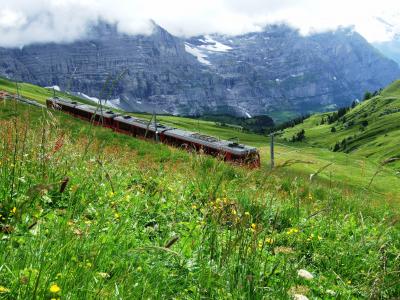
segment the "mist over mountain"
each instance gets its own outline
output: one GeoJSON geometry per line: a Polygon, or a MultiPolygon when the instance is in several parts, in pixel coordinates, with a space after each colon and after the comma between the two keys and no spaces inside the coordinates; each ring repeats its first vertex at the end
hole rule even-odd
{"type": "Polygon", "coordinates": [[[372,44],[379,50],[388,57],[394,60],[400,65],[400,34],[397,34],[392,40],[384,42],[376,43],[372,44]]]}
{"type": "Polygon", "coordinates": [[[151,35],[129,35],[120,33],[114,25],[101,23],[90,30],[90,37],[70,43],[61,44],[51,43],[35,44],[21,48],[0,48],[0,74],[7,77],[30,82],[44,86],[58,86],[62,89],[94,97],[112,99],[111,104],[130,111],[153,111],[176,114],[191,115],[206,113],[227,113],[243,116],[251,116],[287,111],[298,114],[327,109],[348,104],[354,99],[361,97],[366,90],[377,90],[400,76],[399,66],[393,61],[385,57],[374,48],[361,36],[350,28],[343,28],[335,31],[304,36],[294,29],[285,25],[268,26],[263,31],[236,36],[214,35],[200,36],[187,39],[175,37],[156,24],[151,35]],[[111,81],[120,76],[115,85],[111,81]]]}

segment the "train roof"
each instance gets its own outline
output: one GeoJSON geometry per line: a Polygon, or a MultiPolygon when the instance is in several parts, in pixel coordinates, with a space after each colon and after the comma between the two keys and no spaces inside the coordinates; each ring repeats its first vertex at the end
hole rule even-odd
{"type": "Polygon", "coordinates": [[[173,129],[167,131],[164,133],[166,136],[170,136],[176,138],[189,141],[218,150],[228,152],[237,155],[245,155],[257,152],[257,148],[225,140],[220,140],[214,137],[202,134],[195,132],[191,132],[179,129],[173,129]]]}
{"type": "Polygon", "coordinates": [[[103,108],[91,106],[92,105],[88,105],[82,104],[84,105],[78,105],[76,108],[80,110],[95,114],[99,116],[102,116],[108,118],[114,118],[120,115],[119,113],[113,111],[103,107],[103,108]]]}
{"type": "Polygon", "coordinates": [[[107,108],[101,108],[89,105],[83,104],[80,103],[72,100],[61,98],[55,97],[57,98],[52,98],[48,99],[50,100],[58,104],[59,104],[79,109],[80,110],[99,115],[108,118],[113,118],[121,114],[119,114],[107,108]]]}
{"type": "Polygon", "coordinates": [[[54,98],[49,98],[49,100],[58,104],[64,105],[70,107],[75,107],[81,104],[77,102],[72,100],[61,98],[56,97],[54,98]]]}
{"type": "MultiPolygon", "coordinates": [[[[115,120],[120,122],[138,127],[144,129],[154,132],[156,131],[155,129],[154,122],[151,122],[147,120],[137,118],[130,116],[126,115],[124,116],[119,116],[114,119],[115,120]]],[[[164,125],[160,123],[157,123],[157,130],[159,133],[163,132],[167,130],[173,129],[174,128],[170,127],[164,125]]]]}

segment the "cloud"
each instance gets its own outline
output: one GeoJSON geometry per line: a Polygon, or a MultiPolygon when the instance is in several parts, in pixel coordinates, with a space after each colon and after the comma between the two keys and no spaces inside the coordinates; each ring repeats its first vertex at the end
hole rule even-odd
{"type": "Polygon", "coordinates": [[[97,23],[100,19],[116,24],[121,32],[132,34],[150,34],[152,29],[150,18],[172,33],[179,36],[190,36],[211,33],[238,34],[260,30],[267,24],[278,22],[286,22],[299,29],[304,35],[313,32],[334,29],[340,26],[347,26],[354,25],[355,29],[363,35],[370,41],[383,41],[391,39],[396,32],[400,32],[399,22],[400,10],[395,0],[366,1],[358,0],[200,0],[55,0],[0,0],[0,46],[17,47],[33,43],[48,42],[70,42],[85,36],[89,24],[97,23]]]}

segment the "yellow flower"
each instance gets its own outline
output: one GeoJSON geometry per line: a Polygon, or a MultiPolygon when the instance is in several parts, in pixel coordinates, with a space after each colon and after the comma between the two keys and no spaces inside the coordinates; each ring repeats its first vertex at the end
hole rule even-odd
{"type": "Polygon", "coordinates": [[[256,230],[257,225],[254,223],[251,224],[251,229],[254,230],[256,230]]]}
{"type": "Polygon", "coordinates": [[[10,289],[3,287],[5,286],[0,286],[0,293],[6,293],[10,292],[10,289]]]}
{"type": "Polygon", "coordinates": [[[120,214],[116,212],[114,215],[115,219],[119,219],[120,218],[120,214]]]}
{"type": "Polygon", "coordinates": [[[235,209],[232,209],[232,214],[234,215],[238,214],[237,213],[235,209]]]}
{"type": "Polygon", "coordinates": [[[192,206],[193,209],[197,209],[197,207],[194,203],[192,206]]]}
{"type": "Polygon", "coordinates": [[[274,240],[271,238],[267,238],[266,237],[265,242],[269,244],[273,244],[274,240]]]}
{"type": "Polygon", "coordinates": [[[58,293],[62,290],[61,289],[57,284],[52,284],[50,287],[49,291],[52,293],[58,293]]]}
{"type": "Polygon", "coordinates": [[[13,210],[12,208],[11,213],[15,214],[17,209],[15,208],[17,207],[13,207],[13,210]]]}
{"type": "Polygon", "coordinates": [[[250,216],[250,213],[246,211],[244,214],[247,216],[250,216]]]}
{"type": "Polygon", "coordinates": [[[297,233],[300,231],[296,228],[292,228],[288,230],[287,233],[289,235],[296,233],[297,233]]]}
{"type": "Polygon", "coordinates": [[[319,234],[318,236],[318,240],[322,240],[323,239],[319,234]]]}

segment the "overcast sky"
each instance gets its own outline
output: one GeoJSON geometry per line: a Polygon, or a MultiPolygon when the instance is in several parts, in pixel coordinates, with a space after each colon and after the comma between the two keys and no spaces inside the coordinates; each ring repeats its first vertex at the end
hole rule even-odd
{"type": "Polygon", "coordinates": [[[396,32],[400,32],[400,4],[398,0],[264,0],[0,0],[0,46],[17,47],[36,42],[67,42],[72,41],[84,35],[88,24],[95,23],[100,19],[117,24],[120,31],[132,34],[150,34],[152,29],[150,18],[172,33],[179,36],[190,36],[211,33],[236,34],[260,30],[267,24],[278,22],[285,22],[300,29],[302,34],[334,29],[340,26],[349,26],[354,25],[356,30],[371,42],[390,40],[396,32]]]}

